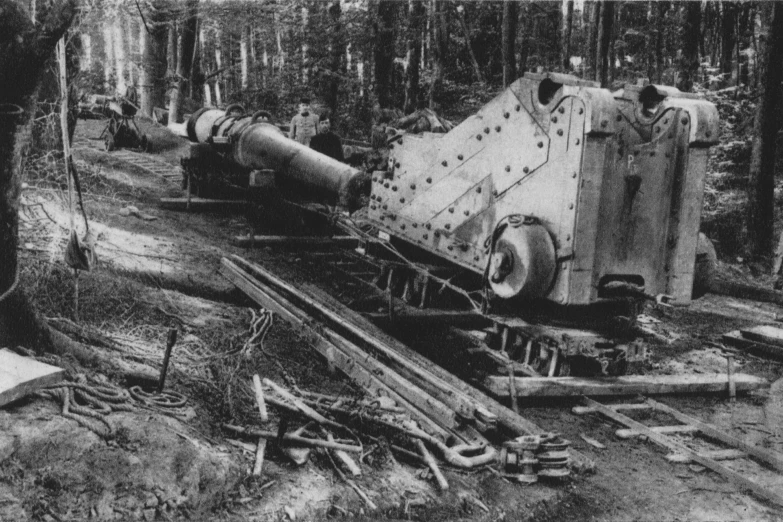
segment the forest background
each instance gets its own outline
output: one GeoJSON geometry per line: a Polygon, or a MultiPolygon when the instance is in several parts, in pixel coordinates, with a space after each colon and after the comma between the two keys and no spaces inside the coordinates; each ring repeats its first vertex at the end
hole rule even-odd
{"type": "MultiPolygon", "coordinates": [[[[387,114],[403,115],[425,107],[457,122],[466,118],[524,72],[565,72],[617,91],[626,83],[667,85],[704,95],[720,107],[723,138],[712,161],[705,202],[704,227],[724,257],[740,256],[768,266],[773,258],[776,144],[781,123],[780,99],[783,21],[779,2],[721,1],[614,1],[458,2],[450,0],[290,0],[283,1],[153,0],[83,0],[67,37],[74,99],[91,94],[125,94],[128,85],[138,86],[141,112],[151,117],[166,108],[172,122],[202,106],[226,106],[237,102],[250,111],[268,109],[280,123],[289,120],[300,97],[313,97],[317,112],[328,112],[342,136],[367,140],[371,125],[387,114]]],[[[39,99],[39,125],[57,102],[54,60],[39,99]]]]}

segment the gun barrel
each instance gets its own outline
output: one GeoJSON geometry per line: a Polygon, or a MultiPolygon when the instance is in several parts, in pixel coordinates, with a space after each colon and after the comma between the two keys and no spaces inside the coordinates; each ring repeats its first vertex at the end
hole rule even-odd
{"type": "Polygon", "coordinates": [[[227,160],[239,166],[251,169],[272,169],[284,179],[316,190],[320,195],[337,197],[339,204],[350,209],[358,208],[361,194],[360,171],[286,137],[276,126],[266,122],[256,121],[256,116],[232,115],[230,108],[225,111],[212,109],[196,111],[187,123],[188,138],[194,142],[211,144],[227,160]]]}

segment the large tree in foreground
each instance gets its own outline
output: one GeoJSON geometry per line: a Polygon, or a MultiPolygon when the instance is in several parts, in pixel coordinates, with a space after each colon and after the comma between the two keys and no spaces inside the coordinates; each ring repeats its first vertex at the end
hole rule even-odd
{"type": "Polygon", "coordinates": [[[45,62],[52,56],[56,44],[70,25],[76,12],[76,0],[62,0],[46,5],[40,2],[35,23],[26,9],[28,3],[0,0],[0,346],[20,344],[30,346],[41,342],[50,343],[47,329],[37,320],[24,295],[18,288],[18,215],[21,187],[21,170],[22,156],[30,141],[31,117],[34,113],[36,96],[45,62]]]}
{"type": "Polygon", "coordinates": [[[748,190],[748,210],[747,219],[748,247],[752,257],[758,259],[770,259],[773,247],[774,205],[776,142],[779,128],[778,111],[781,95],[781,81],[783,81],[783,67],[781,67],[781,55],[783,55],[783,3],[775,2],[772,12],[772,17],[767,34],[766,50],[764,54],[764,76],[762,82],[763,91],[757,109],[755,124],[755,138],[752,152],[748,190]]]}

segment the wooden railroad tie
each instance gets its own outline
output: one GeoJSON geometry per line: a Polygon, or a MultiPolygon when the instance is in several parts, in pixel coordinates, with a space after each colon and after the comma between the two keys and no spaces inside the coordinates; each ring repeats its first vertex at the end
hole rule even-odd
{"type": "Polygon", "coordinates": [[[783,471],[783,455],[776,452],[748,444],[726,433],[717,427],[694,418],[666,405],[648,398],[641,403],[605,405],[583,395],[584,406],[576,407],[572,410],[575,414],[599,413],[626,427],[617,431],[617,436],[645,436],[650,440],[672,451],[666,458],[673,462],[695,462],[723,476],[741,488],[749,490],[759,497],[783,507],[783,496],[745,477],[739,473],[722,465],[717,461],[741,458],[751,456],[779,471],[783,471]],[[666,435],[681,432],[699,433],[728,445],[730,449],[707,451],[697,451],[666,435]],[[621,411],[645,409],[668,413],[683,424],[670,426],[654,427],[647,426],[625,415],[621,411]]]}

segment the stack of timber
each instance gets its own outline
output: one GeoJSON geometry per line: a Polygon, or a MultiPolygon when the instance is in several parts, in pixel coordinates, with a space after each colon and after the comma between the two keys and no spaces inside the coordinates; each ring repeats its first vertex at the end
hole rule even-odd
{"type": "MultiPolygon", "coordinates": [[[[446,440],[474,448],[490,446],[484,434],[497,429],[512,437],[544,434],[544,430],[441,368],[382,331],[359,313],[349,309],[321,290],[309,284],[301,284],[295,287],[256,264],[237,256],[222,259],[221,273],[256,302],[306,332],[312,345],[327,361],[372,394],[390,398],[407,411],[427,436],[421,438],[443,453],[446,440]],[[314,327],[313,319],[321,323],[314,327]]],[[[571,450],[572,461],[580,468],[593,468],[593,462],[571,450]]]]}
{"type": "Polygon", "coordinates": [[[760,325],[727,333],[723,335],[723,341],[727,344],[767,358],[779,360],[783,360],[783,329],[774,326],[764,325],[760,325]]]}

